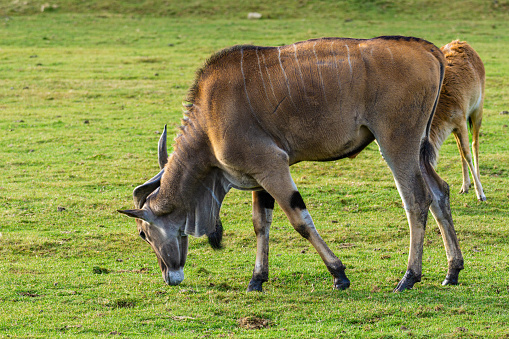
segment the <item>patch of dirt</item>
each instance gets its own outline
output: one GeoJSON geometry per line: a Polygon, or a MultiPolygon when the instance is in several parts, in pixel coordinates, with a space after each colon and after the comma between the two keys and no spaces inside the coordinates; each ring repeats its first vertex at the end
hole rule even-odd
{"type": "Polygon", "coordinates": [[[170,318],[176,321],[182,321],[191,320],[195,320],[196,318],[188,316],[173,316],[170,318]]]}
{"type": "Polygon", "coordinates": [[[112,305],[115,308],[134,308],[136,304],[136,302],[135,300],[125,299],[120,299],[115,301],[114,301],[112,305]]]}
{"type": "Polygon", "coordinates": [[[101,267],[97,266],[94,266],[93,269],[93,273],[96,274],[107,274],[111,272],[106,268],[101,267]]]}
{"type": "Polygon", "coordinates": [[[150,268],[144,267],[141,268],[136,270],[136,269],[131,272],[138,273],[146,273],[150,270],[148,269],[150,268]]]}
{"type": "Polygon", "coordinates": [[[42,296],[38,294],[33,292],[27,291],[25,292],[19,292],[18,294],[22,296],[25,296],[33,298],[42,296]]]}
{"type": "Polygon", "coordinates": [[[251,317],[245,317],[238,320],[239,327],[250,330],[254,329],[258,329],[267,328],[269,325],[269,321],[270,320],[257,317],[249,316],[251,317]]]}

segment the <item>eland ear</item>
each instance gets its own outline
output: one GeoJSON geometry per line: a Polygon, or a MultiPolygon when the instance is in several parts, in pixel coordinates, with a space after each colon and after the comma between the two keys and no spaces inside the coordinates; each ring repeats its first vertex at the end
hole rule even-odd
{"type": "Polygon", "coordinates": [[[116,210],[120,213],[127,215],[127,216],[143,220],[149,222],[149,218],[148,213],[146,210],[140,209],[131,209],[129,210],[116,210]]]}
{"type": "Polygon", "coordinates": [[[133,198],[135,207],[141,208],[145,202],[147,197],[159,187],[161,178],[164,172],[164,168],[154,177],[145,183],[135,188],[133,192],[133,198]]]}
{"type": "Polygon", "coordinates": [[[168,160],[167,143],[167,127],[165,124],[163,132],[159,140],[158,147],[158,158],[160,169],[162,170],[165,166],[168,160]]]}

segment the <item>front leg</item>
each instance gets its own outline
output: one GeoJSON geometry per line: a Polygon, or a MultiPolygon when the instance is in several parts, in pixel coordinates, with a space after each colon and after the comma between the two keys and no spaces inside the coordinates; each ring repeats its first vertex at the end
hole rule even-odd
{"type": "Polygon", "coordinates": [[[252,278],[249,284],[247,291],[263,291],[262,284],[268,280],[268,264],[269,242],[269,233],[275,201],[273,197],[265,191],[254,191],[252,195],[253,199],[253,223],[257,241],[257,249],[255,265],[252,278]]]}
{"type": "MultiPolygon", "coordinates": [[[[350,282],[345,274],[345,267],[341,261],[334,254],[318,233],[311,217],[307,210],[304,202],[291,176],[289,168],[289,156],[280,149],[274,148],[271,152],[266,154],[264,158],[260,153],[257,158],[257,162],[253,166],[258,166],[253,177],[279,205],[288,218],[291,224],[299,234],[308,240],[315,248],[333,277],[334,287],[337,289],[345,289],[350,286],[350,282]]],[[[266,233],[267,249],[266,251],[268,255],[268,227],[266,227],[266,233]]],[[[263,248],[260,245],[259,249],[263,252],[263,248]]]]}
{"type": "Polygon", "coordinates": [[[292,225],[298,233],[312,244],[324,262],[327,268],[333,277],[334,288],[342,290],[349,288],[350,282],[345,273],[345,267],[338,257],[334,254],[321,237],[317,231],[311,217],[299,192],[296,190],[292,192],[289,200],[289,204],[279,203],[287,215],[292,225]]]}

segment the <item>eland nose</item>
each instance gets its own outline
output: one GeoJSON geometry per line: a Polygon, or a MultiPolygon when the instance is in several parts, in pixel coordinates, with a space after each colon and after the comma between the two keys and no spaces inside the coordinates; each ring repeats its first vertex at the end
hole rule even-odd
{"type": "Polygon", "coordinates": [[[168,285],[175,286],[180,284],[184,279],[184,275],[183,268],[173,271],[168,271],[166,275],[162,274],[165,281],[168,285]]]}

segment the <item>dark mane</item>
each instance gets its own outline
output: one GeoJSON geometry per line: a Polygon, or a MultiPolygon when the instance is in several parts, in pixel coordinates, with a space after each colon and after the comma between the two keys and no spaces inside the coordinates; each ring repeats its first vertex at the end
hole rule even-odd
{"type": "Polygon", "coordinates": [[[411,36],[410,36],[391,35],[393,36],[380,36],[367,39],[360,38],[338,37],[328,37],[316,38],[297,42],[294,44],[299,44],[309,42],[324,40],[336,40],[341,39],[339,40],[361,41],[374,40],[379,39],[383,40],[406,41],[412,41],[421,42],[429,44],[433,44],[432,43],[424,39],[411,36]]]}
{"type": "Polygon", "coordinates": [[[413,41],[422,42],[430,44],[432,44],[432,43],[426,40],[419,38],[410,36],[406,36],[395,35],[391,36],[380,36],[372,39],[392,40],[397,41],[402,41],[400,40],[407,41],[413,41]]]}

